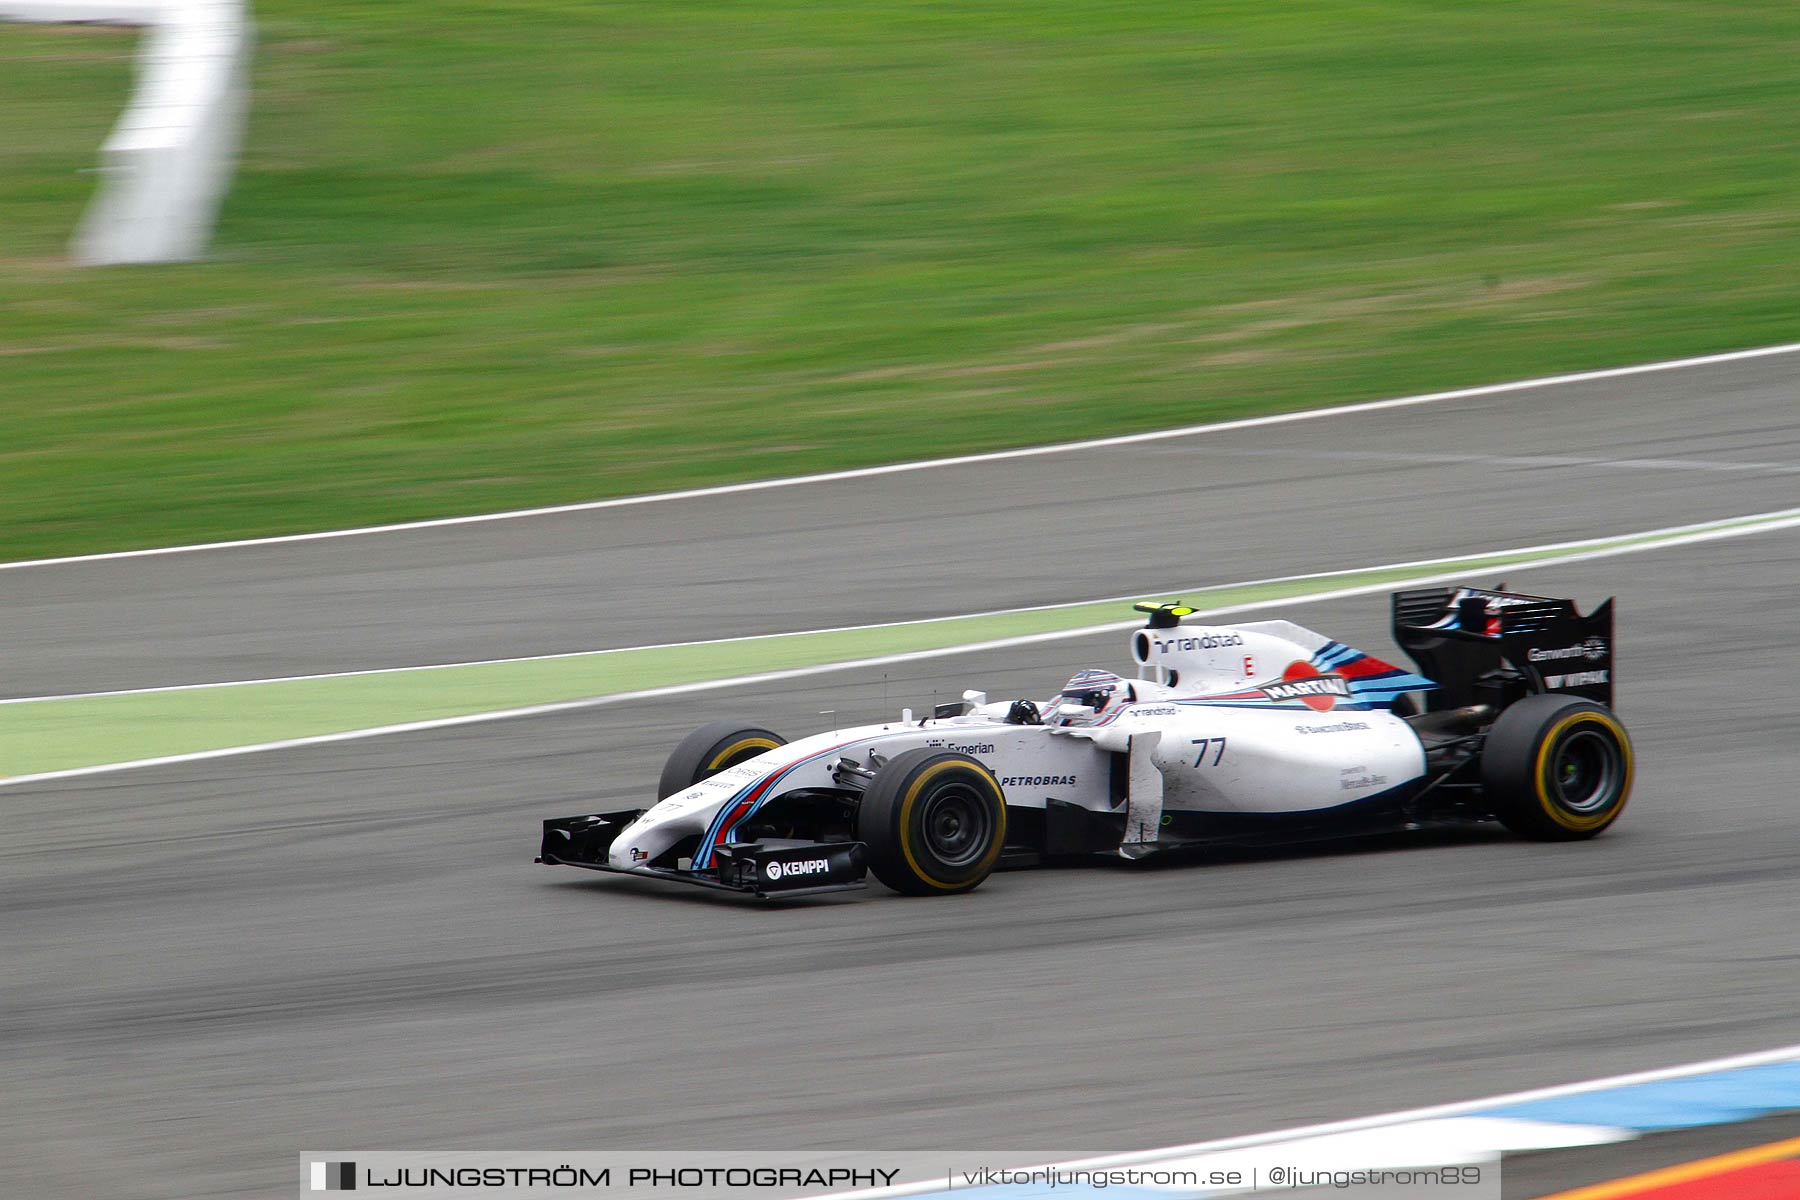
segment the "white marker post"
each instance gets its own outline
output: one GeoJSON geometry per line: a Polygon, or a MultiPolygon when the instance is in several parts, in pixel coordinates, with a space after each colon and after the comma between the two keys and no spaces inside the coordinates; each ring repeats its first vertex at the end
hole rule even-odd
{"type": "Polygon", "coordinates": [[[70,245],[73,258],[88,265],[196,260],[204,253],[219,206],[229,186],[247,108],[248,74],[253,31],[246,0],[0,0],[0,20],[141,25],[148,27],[138,50],[135,94],[100,152],[101,184],[70,245]]]}

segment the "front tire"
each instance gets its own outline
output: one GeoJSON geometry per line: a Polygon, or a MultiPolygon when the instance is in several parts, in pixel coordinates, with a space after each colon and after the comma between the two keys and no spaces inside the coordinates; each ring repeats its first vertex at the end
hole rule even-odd
{"type": "Polygon", "coordinates": [[[1610,826],[1625,808],[1633,781],[1633,753],[1627,733],[1609,709],[1593,702],[1549,695],[1533,695],[1504,710],[1488,735],[1480,763],[1484,791],[1497,818],[1516,834],[1536,840],[1561,841],[1591,838],[1610,826]]]}
{"type": "Polygon", "coordinates": [[[786,739],[776,733],[746,724],[741,720],[726,720],[709,723],[695,730],[679,742],[667,761],[660,777],[657,798],[661,800],[682,791],[736,764],[786,744],[786,739]]]}
{"type": "Polygon", "coordinates": [[[970,891],[988,877],[998,861],[1006,839],[1006,805],[1000,783],[981,763],[968,755],[923,747],[898,755],[880,768],[859,804],[856,825],[858,839],[867,845],[871,872],[886,886],[905,895],[942,895],[970,891]]]}

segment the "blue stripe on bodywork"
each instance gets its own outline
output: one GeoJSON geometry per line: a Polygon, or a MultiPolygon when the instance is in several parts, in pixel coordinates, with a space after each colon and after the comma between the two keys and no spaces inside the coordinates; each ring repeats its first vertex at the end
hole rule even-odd
{"type": "Polygon", "coordinates": [[[735,794],[719,809],[691,860],[691,869],[700,870],[710,866],[711,857],[719,842],[753,816],[775,796],[777,785],[787,776],[799,768],[842,749],[853,743],[845,742],[801,759],[749,785],[735,794]],[[731,823],[729,828],[723,827],[727,816],[741,799],[766,784],[764,791],[744,814],[731,823]]]}
{"type": "Polygon", "coordinates": [[[1313,664],[1322,668],[1366,656],[1351,647],[1335,641],[1330,641],[1312,656],[1313,664]]]}
{"type": "MultiPolygon", "coordinates": [[[[1212,700],[1197,698],[1160,702],[1188,706],[1213,707],[1226,707],[1283,713],[1289,715],[1305,715],[1314,711],[1297,700],[1277,701],[1272,699],[1258,700],[1212,700]]],[[[1377,700],[1353,698],[1333,697],[1336,702],[1330,711],[1368,711],[1381,703],[1377,700]]]]}

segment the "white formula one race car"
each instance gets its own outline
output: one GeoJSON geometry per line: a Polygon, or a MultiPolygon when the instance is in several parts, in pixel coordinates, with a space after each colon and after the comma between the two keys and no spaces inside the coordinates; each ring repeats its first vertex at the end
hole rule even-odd
{"type": "Polygon", "coordinates": [[[1045,704],[1024,699],[991,703],[977,691],[924,717],[835,731],[792,741],[741,720],[708,723],[679,742],[663,771],[654,806],[545,821],[539,860],[761,895],[790,895],[862,886],[866,871],[897,892],[919,896],[969,891],[997,869],[1093,853],[1138,858],[1175,847],[1298,840],[1430,822],[1495,820],[1528,839],[1592,838],[1620,816],[1632,784],[1632,749],[1612,710],[1612,601],[1583,617],[1571,601],[1509,593],[1502,587],[1407,590],[1393,595],[1394,637],[1420,668],[1414,674],[1285,620],[1212,627],[1181,624],[1191,610],[1177,603],[1137,605],[1149,620],[1129,641],[1137,678],[1083,669],[1045,704]]]}

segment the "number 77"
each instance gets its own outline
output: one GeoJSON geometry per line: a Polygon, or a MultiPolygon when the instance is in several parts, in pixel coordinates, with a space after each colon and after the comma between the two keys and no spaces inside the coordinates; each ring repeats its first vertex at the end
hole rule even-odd
{"type": "Polygon", "coordinates": [[[1191,744],[1200,747],[1196,761],[1194,765],[1198,767],[1204,766],[1208,751],[1216,744],[1212,765],[1217,766],[1221,760],[1226,747],[1226,737],[1192,739],[1191,744]]]}

